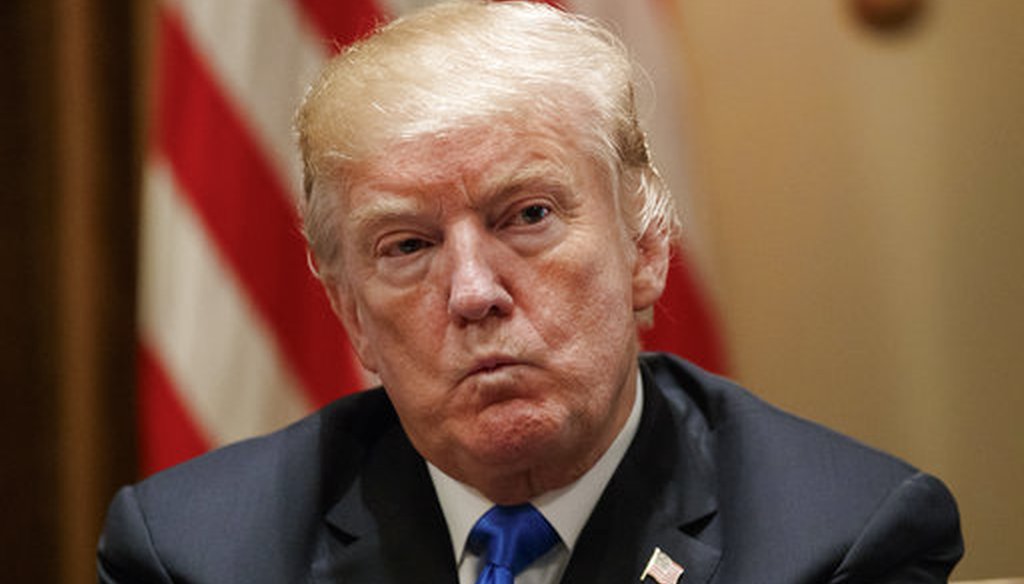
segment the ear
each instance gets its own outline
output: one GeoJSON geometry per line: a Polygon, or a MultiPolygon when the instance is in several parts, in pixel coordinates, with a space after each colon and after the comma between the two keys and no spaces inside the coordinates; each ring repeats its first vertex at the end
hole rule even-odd
{"type": "Polygon", "coordinates": [[[651,227],[636,242],[636,258],[633,270],[633,306],[634,312],[640,312],[652,308],[664,291],[668,270],[670,254],[670,243],[668,235],[664,230],[651,227]]]}
{"type": "Polygon", "coordinates": [[[377,359],[365,332],[362,315],[355,297],[349,285],[332,278],[324,278],[323,284],[333,311],[342,324],[359,361],[364,368],[374,374],[378,374],[377,359]]]}

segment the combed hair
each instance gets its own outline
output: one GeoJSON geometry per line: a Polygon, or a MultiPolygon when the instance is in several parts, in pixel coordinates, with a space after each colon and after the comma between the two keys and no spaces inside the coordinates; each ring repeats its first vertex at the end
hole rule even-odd
{"type": "Polygon", "coordinates": [[[635,70],[621,42],[608,30],[592,20],[537,3],[519,1],[497,2],[461,0],[440,3],[385,25],[333,58],[310,88],[295,118],[303,166],[303,195],[298,205],[307,239],[323,276],[337,268],[340,252],[335,225],[337,198],[348,189],[348,173],[360,161],[385,151],[391,145],[426,136],[438,137],[502,120],[533,119],[556,121],[606,172],[628,235],[636,239],[653,228],[675,237],[679,228],[673,198],[651,162],[644,133],[639,126],[635,101],[635,70]]]}

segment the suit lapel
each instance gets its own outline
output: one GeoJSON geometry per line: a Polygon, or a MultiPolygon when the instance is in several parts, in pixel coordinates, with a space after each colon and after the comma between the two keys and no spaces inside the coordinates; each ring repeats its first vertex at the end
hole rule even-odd
{"type": "MultiPolygon", "coordinates": [[[[716,474],[711,455],[711,432],[696,404],[679,387],[658,388],[657,383],[672,386],[673,380],[655,381],[641,363],[644,377],[644,409],[637,435],[601,497],[580,536],[562,580],[566,584],[618,584],[638,579],[656,546],[686,569],[679,584],[703,584],[711,580],[721,560],[717,515],[716,474]]],[[[448,531],[423,459],[412,447],[396,419],[380,420],[386,427],[361,455],[332,463],[349,469],[332,489],[334,504],[328,503],[323,535],[312,559],[311,582],[341,584],[352,582],[383,584],[426,582],[433,584],[457,584],[457,574],[448,531]]]]}
{"type": "Polygon", "coordinates": [[[716,517],[717,507],[715,471],[710,454],[710,431],[697,407],[679,390],[674,391],[672,404],[648,373],[644,371],[644,411],[636,437],[602,495],[578,541],[562,582],[566,584],[618,583],[638,580],[654,549],[658,547],[685,569],[679,584],[708,583],[717,568],[721,557],[716,517]]]}
{"type": "Polygon", "coordinates": [[[369,447],[361,472],[326,514],[327,530],[313,564],[313,582],[330,582],[334,584],[350,582],[390,584],[421,582],[457,584],[456,570],[448,531],[423,459],[414,449],[397,423],[369,447]]]}

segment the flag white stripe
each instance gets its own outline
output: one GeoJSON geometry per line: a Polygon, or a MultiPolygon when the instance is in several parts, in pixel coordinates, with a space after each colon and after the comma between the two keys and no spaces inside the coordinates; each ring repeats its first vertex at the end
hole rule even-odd
{"type": "Polygon", "coordinates": [[[393,15],[397,17],[437,3],[440,0],[377,0],[376,5],[386,14],[393,15]]]}
{"type": "Polygon", "coordinates": [[[272,335],[242,291],[186,201],[167,166],[156,159],[148,164],[142,209],[140,324],[142,337],[154,348],[171,378],[184,405],[203,432],[219,445],[277,428],[312,411],[295,377],[280,357],[272,335]]]}
{"type": "Polygon", "coordinates": [[[278,0],[253,0],[228,4],[206,0],[176,0],[170,4],[176,7],[193,42],[218,79],[225,94],[249,127],[289,192],[297,192],[301,184],[301,169],[295,147],[292,115],[309,85],[329,57],[330,46],[318,39],[296,3],[278,0]]]}

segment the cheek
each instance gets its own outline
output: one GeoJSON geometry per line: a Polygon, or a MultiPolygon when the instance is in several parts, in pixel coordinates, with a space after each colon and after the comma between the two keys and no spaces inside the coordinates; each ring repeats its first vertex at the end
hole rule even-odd
{"type": "Polygon", "coordinates": [[[599,367],[598,363],[608,363],[608,357],[617,357],[635,335],[629,274],[623,257],[604,248],[596,248],[607,253],[589,254],[578,254],[568,260],[550,264],[537,274],[531,300],[536,304],[534,323],[542,332],[548,346],[571,354],[572,369],[582,362],[584,367],[599,367]]]}
{"type": "Polygon", "coordinates": [[[419,289],[397,293],[379,289],[365,298],[363,326],[367,344],[376,350],[379,375],[384,382],[397,381],[414,373],[415,368],[425,371],[424,361],[432,355],[437,355],[444,330],[446,316],[442,304],[440,309],[435,294],[419,289]]]}

